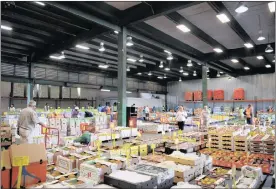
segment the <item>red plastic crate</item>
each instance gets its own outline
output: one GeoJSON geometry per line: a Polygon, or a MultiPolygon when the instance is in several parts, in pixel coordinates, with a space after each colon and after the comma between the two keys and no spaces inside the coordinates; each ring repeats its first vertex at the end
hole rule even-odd
{"type": "Polygon", "coordinates": [[[212,100],[213,98],[213,91],[212,90],[208,90],[207,93],[207,98],[208,100],[212,100]]]}
{"type": "Polygon", "coordinates": [[[214,90],[213,96],[214,100],[224,100],[224,90],[218,89],[216,90],[214,90]]]}
{"type": "Polygon", "coordinates": [[[194,101],[202,101],[202,91],[195,91],[194,94],[194,101]]]}
{"type": "Polygon", "coordinates": [[[185,92],[185,93],[184,97],[185,101],[193,101],[193,92],[185,92]]]}
{"type": "Polygon", "coordinates": [[[233,97],[234,100],[244,100],[245,98],[245,92],[243,88],[238,88],[234,90],[233,97]]]}

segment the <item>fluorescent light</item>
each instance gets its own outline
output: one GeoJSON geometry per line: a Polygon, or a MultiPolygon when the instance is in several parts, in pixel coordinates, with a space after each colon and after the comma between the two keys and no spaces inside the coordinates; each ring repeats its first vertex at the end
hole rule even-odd
{"type": "Polygon", "coordinates": [[[270,12],[275,12],[275,2],[272,2],[268,3],[268,5],[270,12]]]}
{"type": "Polygon", "coordinates": [[[250,68],[246,66],[243,68],[246,70],[250,70],[250,68]]]}
{"type": "Polygon", "coordinates": [[[225,72],[220,72],[220,74],[223,74],[225,72]]]}
{"type": "Polygon", "coordinates": [[[105,51],[104,44],[105,43],[101,42],[100,45],[99,51],[101,52],[105,51]]]}
{"type": "Polygon", "coordinates": [[[10,31],[12,30],[12,28],[8,26],[2,25],[1,24],[1,29],[7,30],[10,31]]]}
{"type": "Polygon", "coordinates": [[[76,45],[76,47],[81,49],[88,50],[90,48],[82,45],[76,45]]]}
{"type": "Polygon", "coordinates": [[[234,63],[238,63],[239,61],[236,59],[232,59],[230,60],[234,63]]]}
{"type": "Polygon", "coordinates": [[[220,15],[216,15],[219,20],[223,23],[229,22],[231,20],[224,14],[218,14],[220,15]]]}
{"type": "Polygon", "coordinates": [[[170,68],[168,67],[165,68],[166,71],[170,71],[170,68]]]}
{"type": "Polygon", "coordinates": [[[168,54],[172,54],[170,51],[166,50],[163,51],[168,54]]]}
{"type": "Polygon", "coordinates": [[[186,32],[190,32],[190,29],[184,25],[182,24],[175,26],[182,31],[186,33],[186,32]]]}
{"type": "Polygon", "coordinates": [[[159,79],[163,79],[163,77],[161,76],[156,77],[159,79]]]}
{"type": "Polygon", "coordinates": [[[48,56],[52,59],[55,59],[60,60],[65,58],[64,53],[63,51],[62,54],[59,56],[52,55],[48,56]]]}
{"type": "Polygon", "coordinates": [[[248,48],[253,48],[253,45],[250,43],[245,43],[244,46],[248,48]]]}
{"type": "Polygon", "coordinates": [[[257,56],[257,59],[261,60],[264,59],[263,56],[257,56]]]}
{"type": "Polygon", "coordinates": [[[127,58],[128,61],[132,62],[136,62],[137,60],[131,58],[127,58]]]}
{"type": "Polygon", "coordinates": [[[222,49],[218,48],[214,48],[213,50],[218,53],[222,53],[224,51],[222,49]]]}
{"type": "Polygon", "coordinates": [[[265,67],[267,68],[271,68],[271,65],[270,64],[266,64],[265,67]]]}
{"type": "Polygon", "coordinates": [[[164,76],[165,80],[167,77],[165,73],[164,76]]]}
{"type": "Polygon", "coordinates": [[[143,74],[140,72],[136,74],[141,75],[143,74]]]}
{"type": "Polygon", "coordinates": [[[183,73],[183,67],[180,67],[180,71],[178,72],[183,73]]]}
{"type": "Polygon", "coordinates": [[[129,93],[133,93],[130,91],[126,91],[126,93],[131,94],[129,93]]]}
{"type": "Polygon", "coordinates": [[[34,2],[37,4],[43,6],[45,6],[45,3],[37,1],[34,2]]]}
{"type": "Polygon", "coordinates": [[[267,53],[270,53],[274,51],[270,44],[266,46],[268,47],[265,49],[266,54],[267,53]]]}
{"type": "Polygon", "coordinates": [[[239,13],[243,13],[247,11],[248,9],[248,8],[245,4],[240,2],[235,10],[235,12],[239,13]]]}
{"type": "Polygon", "coordinates": [[[161,60],[159,67],[159,68],[163,68],[163,62],[161,60]]]}
{"type": "Polygon", "coordinates": [[[98,66],[100,68],[107,69],[109,66],[106,64],[102,64],[98,66]]]}
{"type": "Polygon", "coordinates": [[[109,89],[101,89],[101,91],[107,92],[111,92],[110,91],[109,89]]]}
{"type": "Polygon", "coordinates": [[[193,65],[191,60],[188,60],[187,67],[192,67],[193,65]]]}
{"type": "Polygon", "coordinates": [[[120,33],[119,32],[115,30],[114,33],[116,34],[120,33]]]}
{"type": "Polygon", "coordinates": [[[183,74],[184,76],[188,76],[190,74],[188,72],[184,72],[183,74]]]}
{"type": "Polygon", "coordinates": [[[126,45],[129,46],[133,46],[134,45],[132,39],[132,37],[127,37],[127,40],[126,45]]]}
{"type": "Polygon", "coordinates": [[[167,58],[167,60],[172,60],[173,58],[173,57],[170,53],[167,58]]]}
{"type": "Polygon", "coordinates": [[[263,36],[259,36],[257,40],[260,41],[265,40],[265,37],[263,36]]]}

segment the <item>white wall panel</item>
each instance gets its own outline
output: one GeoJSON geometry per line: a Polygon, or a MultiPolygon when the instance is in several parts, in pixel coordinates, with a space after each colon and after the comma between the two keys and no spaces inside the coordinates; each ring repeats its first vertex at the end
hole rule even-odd
{"type": "Polygon", "coordinates": [[[62,87],[62,98],[70,98],[70,88],[68,87],[62,87]]]}
{"type": "Polygon", "coordinates": [[[71,88],[71,98],[79,98],[77,88],[71,88]]]}
{"type": "Polygon", "coordinates": [[[14,92],[13,90],[14,94],[13,96],[18,97],[24,97],[24,89],[26,85],[25,83],[14,83],[14,92]]]}
{"type": "Polygon", "coordinates": [[[2,80],[1,85],[1,97],[9,97],[11,90],[11,82],[3,82],[2,80]]]}
{"type": "Polygon", "coordinates": [[[51,86],[50,93],[50,97],[53,98],[57,98],[55,99],[59,98],[59,87],[57,86],[51,86]]]}

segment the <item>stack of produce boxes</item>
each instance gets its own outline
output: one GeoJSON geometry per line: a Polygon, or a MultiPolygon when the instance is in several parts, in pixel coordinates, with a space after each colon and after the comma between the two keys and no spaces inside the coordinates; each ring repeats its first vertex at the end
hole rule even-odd
{"type": "Polygon", "coordinates": [[[241,151],[245,152],[248,151],[247,135],[238,135],[234,137],[234,150],[237,151],[241,151]]]}
{"type": "Polygon", "coordinates": [[[266,135],[262,138],[263,148],[263,153],[266,154],[272,154],[274,153],[275,145],[275,136],[270,135],[266,135]]]}
{"type": "Polygon", "coordinates": [[[254,136],[249,139],[249,149],[251,153],[262,153],[263,149],[262,137],[263,139],[264,135],[262,134],[258,134],[254,136]]]}

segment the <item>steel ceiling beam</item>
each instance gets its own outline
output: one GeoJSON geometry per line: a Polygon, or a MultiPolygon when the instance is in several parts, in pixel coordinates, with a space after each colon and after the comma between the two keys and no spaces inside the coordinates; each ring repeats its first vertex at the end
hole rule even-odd
{"type": "Polygon", "coordinates": [[[79,17],[85,20],[88,20],[92,22],[107,28],[111,30],[121,31],[121,28],[118,26],[114,24],[108,22],[92,15],[81,11],[76,8],[72,8],[67,5],[63,4],[59,3],[61,2],[56,2],[50,1],[45,4],[47,4],[51,6],[56,7],[56,8],[67,12],[71,14],[79,17]]]}
{"type": "Polygon", "coordinates": [[[179,24],[183,24],[191,30],[190,33],[191,33],[195,36],[200,39],[214,48],[220,48],[224,51],[228,49],[217,41],[207,34],[202,30],[193,24],[188,20],[184,17],[178,13],[177,12],[173,12],[171,13],[166,15],[167,18],[171,20],[176,24],[179,25],[179,24]]]}
{"type": "Polygon", "coordinates": [[[174,1],[167,1],[157,2],[149,1],[143,2],[142,0],[142,3],[125,10],[122,15],[122,19],[120,23],[121,26],[125,26],[130,24],[134,24],[158,17],[175,11],[190,7],[197,4],[202,3],[199,1],[184,1],[180,2],[174,1]]]}
{"type": "Polygon", "coordinates": [[[8,36],[1,36],[1,40],[4,42],[7,42],[13,44],[21,45],[31,47],[40,48],[40,46],[37,46],[35,43],[26,41],[24,40],[12,38],[8,36]]]}

